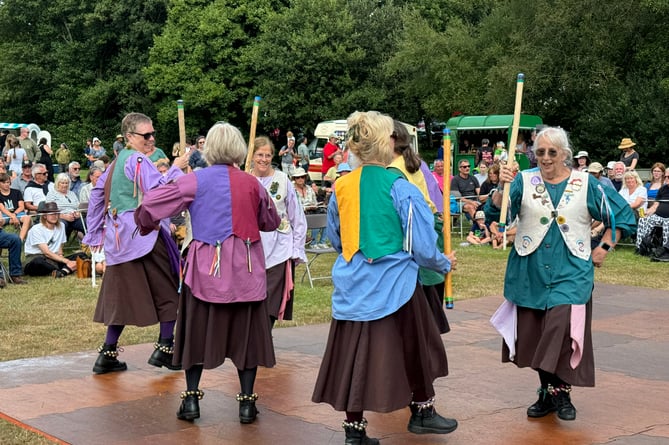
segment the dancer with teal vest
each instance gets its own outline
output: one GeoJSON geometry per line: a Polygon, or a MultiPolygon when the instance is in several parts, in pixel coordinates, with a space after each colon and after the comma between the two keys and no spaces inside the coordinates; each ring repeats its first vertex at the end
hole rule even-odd
{"type": "Polygon", "coordinates": [[[118,360],[117,343],[125,325],[146,326],[160,323],[160,335],[148,362],[152,365],[177,370],[181,365],[172,363],[173,353],[173,334],[177,310],[178,293],[179,253],[175,243],[170,235],[168,218],[161,222],[161,228],[144,236],[137,233],[137,227],[134,221],[134,213],[146,191],[183,175],[182,169],[187,166],[188,159],[187,155],[175,159],[173,165],[164,177],[145,154],[152,152],[155,142],[155,132],[150,118],[140,113],[130,113],[124,117],[121,126],[122,133],[127,143],[114,162],[103,174],[91,192],[87,216],[88,232],[82,242],[90,246],[93,253],[104,247],[107,268],[102,283],[93,320],[107,325],[107,334],[93,369],[94,373],[99,374],[127,370],[126,363],[118,360]]]}

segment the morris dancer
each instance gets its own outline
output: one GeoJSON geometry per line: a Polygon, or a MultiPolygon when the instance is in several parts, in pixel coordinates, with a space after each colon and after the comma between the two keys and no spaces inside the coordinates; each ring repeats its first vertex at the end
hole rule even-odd
{"type": "Polygon", "coordinates": [[[573,154],[564,129],[548,127],[538,134],[533,149],[540,168],[523,171],[515,177],[511,168],[503,164],[500,173],[500,187],[491,195],[494,206],[501,207],[503,184],[510,182],[510,222],[518,215],[517,232],[507,265],[504,287],[505,302],[491,320],[504,337],[501,361],[514,363],[519,367],[530,367],[538,372],[540,383],[538,400],[527,409],[527,417],[542,417],[556,411],[561,420],[574,420],[577,412],[569,396],[573,385],[591,387],[595,384],[593,348],[591,336],[592,292],[594,281],[594,268],[602,265],[608,253],[620,238],[635,231],[635,220],[631,209],[618,193],[605,194],[598,180],[590,175],[568,168],[573,154]],[[591,251],[590,240],[590,227],[592,219],[603,221],[606,227],[601,243],[591,251]]]}
{"type": "Polygon", "coordinates": [[[408,430],[417,434],[447,434],[457,429],[457,420],[441,417],[435,410],[433,380],[448,374],[448,365],[443,343],[421,286],[417,284],[419,266],[428,267],[443,274],[456,266],[455,254],[444,256],[436,247],[437,235],[433,228],[433,215],[420,191],[413,185],[385,167],[392,159],[391,135],[393,131],[393,119],[374,111],[353,113],[348,119],[349,128],[347,146],[363,165],[338,180],[328,208],[328,235],[339,254],[332,271],[334,290],[332,301],[333,318],[326,349],[312,398],[314,402],[330,403],[336,411],[347,411],[343,424],[347,445],[375,445],[380,442],[365,435],[367,423],[363,416],[364,410],[389,412],[409,406],[411,411],[408,430]]]}
{"type": "Polygon", "coordinates": [[[203,369],[212,369],[222,365],[226,358],[230,358],[238,371],[241,389],[238,395],[240,423],[252,423],[256,417],[254,385],[258,365],[272,367],[275,361],[268,315],[265,279],[265,262],[259,230],[273,231],[281,221],[267,192],[252,176],[239,170],[247,151],[245,142],[238,129],[227,123],[217,123],[208,132],[203,155],[210,167],[196,171],[147,193],[135,216],[141,235],[153,231],[161,219],[189,209],[193,238],[187,252],[184,281],[179,306],[174,360],[184,366],[187,389],[181,396],[183,400],[177,414],[178,419],[193,420],[200,417],[199,400],[204,394],[199,385],[203,369]]]}
{"type": "Polygon", "coordinates": [[[145,154],[152,152],[155,141],[155,132],[150,118],[140,113],[130,113],[124,117],[121,126],[122,133],[126,141],[126,148],[120,152],[114,164],[104,172],[91,192],[87,216],[88,232],[82,242],[90,246],[94,252],[104,247],[106,266],[105,276],[100,289],[94,320],[107,325],[107,334],[93,369],[96,374],[127,370],[127,364],[118,360],[117,343],[125,325],[148,326],[160,322],[160,335],[148,363],[158,367],[163,366],[173,370],[180,369],[180,365],[172,363],[173,351],[173,335],[178,301],[177,284],[179,257],[177,247],[170,235],[168,219],[161,223],[161,230],[153,231],[145,236],[139,236],[134,220],[135,209],[140,204],[143,194],[150,189],[183,175],[181,169],[187,167],[188,155],[176,158],[172,166],[165,176],[161,175],[145,154]]]}
{"type": "Polygon", "coordinates": [[[307,225],[305,215],[300,205],[294,188],[286,173],[274,169],[271,164],[274,153],[274,148],[270,139],[264,136],[255,138],[253,145],[251,174],[255,176],[262,185],[269,193],[281,218],[281,223],[276,230],[261,232],[266,264],[268,301],[269,307],[270,322],[272,327],[277,320],[292,320],[293,300],[293,285],[294,269],[297,264],[306,262],[305,246],[307,225]]]}

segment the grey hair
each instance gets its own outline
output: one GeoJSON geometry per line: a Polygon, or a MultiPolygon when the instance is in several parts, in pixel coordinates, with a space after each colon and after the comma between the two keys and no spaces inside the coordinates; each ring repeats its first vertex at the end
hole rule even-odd
{"type": "Polygon", "coordinates": [[[537,135],[533,146],[533,150],[536,155],[536,150],[539,145],[537,141],[544,138],[553,145],[565,153],[565,161],[569,166],[573,161],[573,154],[569,139],[566,131],[559,127],[544,127],[537,135]]]}
{"type": "Polygon", "coordinates": [[[71,182],[71,181],[68,173],[59,173],[55,178],[55,183],[56,185],[61,182],[67,182],[68,186],[68,190],[71,182]]]}
{"type": "Polygon", "coordinates": [[[241,132],[234,126],[225,122],[218,122],[207,133],[203,155],[209,165],[226,164],[234,164],[241,165],[245,160],[247,153],[247,147],[241,132]]]}

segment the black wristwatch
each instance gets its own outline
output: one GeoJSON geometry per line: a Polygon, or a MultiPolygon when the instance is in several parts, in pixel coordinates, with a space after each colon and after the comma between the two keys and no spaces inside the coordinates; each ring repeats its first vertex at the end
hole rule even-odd
{"type": "Polygon", "coordinates": [[[613,248],[612,246],[604,242],[600,242],[598,246],[602,248],[608,252],[610,252],[613,248]]]}

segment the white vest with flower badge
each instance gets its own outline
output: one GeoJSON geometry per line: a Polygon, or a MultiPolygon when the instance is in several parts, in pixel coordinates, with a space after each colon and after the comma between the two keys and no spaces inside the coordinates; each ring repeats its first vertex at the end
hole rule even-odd
{"type": "Polygon", "coordinates": [[[534,169],[521,172],[523,179],[523,195],[520,212],[522,216],[518,221],[517,232],[514,243],[515,251],[521,256],[526,256],[532,253],[539,247],[550,227],[551,223],[555,220],[566,245],[573,255],[584,260],[589,260],[591,252],[590,243],[590,229],[592,218],[587,208],[588,173],[577,171],[572,171],[565,189],[556,209],[553,205],[545,184],[538,169],[534,169]]]}

